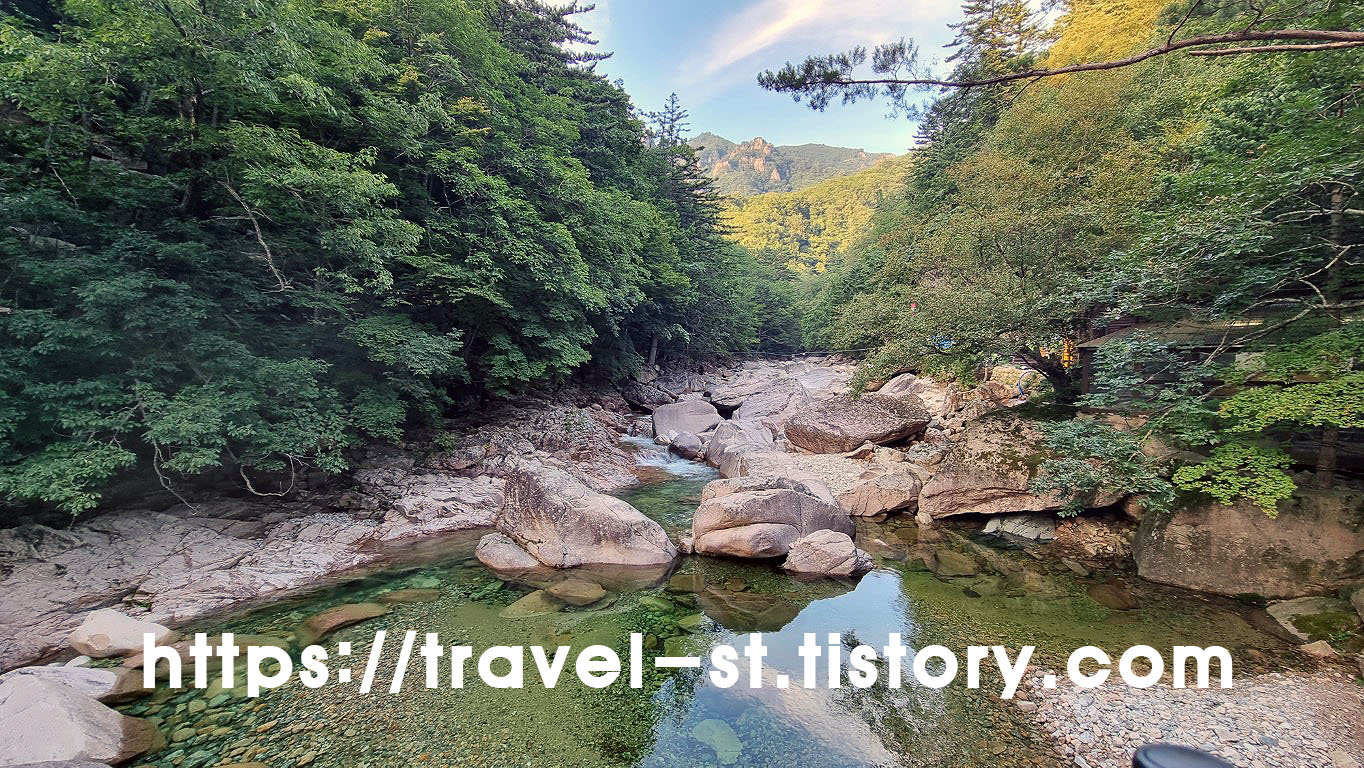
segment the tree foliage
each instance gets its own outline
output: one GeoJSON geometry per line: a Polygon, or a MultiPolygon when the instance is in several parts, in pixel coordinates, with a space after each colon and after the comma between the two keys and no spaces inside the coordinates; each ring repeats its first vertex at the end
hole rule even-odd
{"type": "Polygon", "coordinates": [[[338,472],[349,448],[369,439],[396,439],[408,426],[443,414],[460,394],[498,395],[576,375],[624,376],[657,344],[656,356],[702,356],[748,347],[757,322],[745,292],[747,256],[719,238],[715,206],[675,141],[652,142],[624,91],[594,73],[576,3],[554,8],[532,0],[198,1],[34,0],[0,17],[0,458],[0,495],[13,502],[41,501],[75,512],[95,505],[101,487],[135,466],[167,480],[227,465],[258,492],[279,492],[261,473],[287,478],[309,467],[338,472]]]}
{"type": "MultiPolygon", "coordinates": [[[[1151,51],[1172,40],[1220,34],[1271,23],[1306,29],[1364,29],[1364,11],[1355,5],[1327,2],[1270,4],[1073,0],[1053,30],[1054,44],[1001,45],[992,30],[1020,28],[1000,4],[971,3],[948,80],[976,82],[970,89],[942,93],[922,111],[924,137],[905,191],[880,205],[868,231],[829,274],[813,312],[838,347],[874,347],[861,375],[864,381],[908,369],[970,368],[1012,357],[1044,373],[1061,401],[1140,413],[1142,425],[1125,432],[1090,423],[1064,423],[1048,432],[1057,459],[1043,464],[1039,488],[1085,497],[1104,487],[1143,494],[1158,507],[1176,490],[1203,493],[1224,502],[1248,500],[1271,512],[1303,479],[1289,472],[1315,467],[1317,484],[1331,484],[1340,432],[1361,427],[1358,325],[1364,313],[1364,220],[1358,195],[1364,171],[1364,52],[1344,47],[1212,57],[1155,57],[1099,72],[1077,72],[1027,83],[993,77],[1151,51]],[[1080,398],[1080,371],[1068,345],[1102,335],[1120,320],[1147,328],[1102,346],[1093,360],[1089,392],[1080,398]],[[1172,448],[1154,460],[1137,448],[1155,439],[1172,448]],[[1301,450],[1303,441],[1317,444],[1315,460],[1301,450]],[[1170,335],[1162,329],[1176,326],[1200,332],[1170,335]]],[[[836,98],[882,97],[901,107],[914,107],[911,82],[848,82],[861,57],[817,58],[761,77],[762,84],[811,98],[818,109],[836,98]]],[[[894,80],[919,65],[911,42],[884,46],[872,56],[873,71],[894,80]]],[[[1031,28],[1016,39],[1038,40],[1031,28]]]]}

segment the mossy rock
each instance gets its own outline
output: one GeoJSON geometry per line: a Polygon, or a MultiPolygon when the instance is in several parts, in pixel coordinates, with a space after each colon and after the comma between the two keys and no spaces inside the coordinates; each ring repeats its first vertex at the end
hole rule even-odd
{"type": "Polygon", "coordinates": [[[653,595],[646,595],[639,598],[639,604],[647,609],[651,611],[663,613],[670,613],[674,611],[676,607],[674,603],[664,598],[653,595]]]}
{"type": "Polygon", "coordinates": [[[718,762],[722,765],[732,765],[737,762],[742,752],[742,743],[732,728],[726,723],[720,720],[708,719],[702,721],[692,728],[692,737],[715,750],[718,762]]]}
{"type": "Polygon", "coordinates": [[[933,572],[940,577],[974,576],[979,572],[979,568],[975,560],[963,554],[948,549],[939,549],[934,554],[934,565],[933,572]]]}
{"type": "Polygon", "coordinates": [[[1360,618],[1348,602],[1332,597],[1305,597],[1272,603],[1267,609],[1270,616],[1302,642],[1329,639],[1335,635],[1356,630],[1361,624],[1360,618]]]}
{"type": "Polygon", "coordinates": [[[1359,627],[1360,623],[1358,616],[1352,612],[1329,612],[1295,617],[1292,621],[1293,625],[1313,640],[1319,640],[1328,639],[1335,635],[1352,631],[1359,627]]]}

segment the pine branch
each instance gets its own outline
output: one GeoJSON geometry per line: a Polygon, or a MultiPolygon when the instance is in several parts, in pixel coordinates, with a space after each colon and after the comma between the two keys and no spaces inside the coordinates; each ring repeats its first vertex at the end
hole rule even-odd
{"type": "Polygon", "coordinates": [[[1285,40],[1310,40],[1318,43],[1298,46],[1275,45],[1187,51],[1193,55],[1207,56],[1290,51],[1328,50],[1364,46],[1364,31],[1339,30],[1282,29],[1278,30],[1251,30],[1221,34],[1201,35],[1179,40],[1120,59],[1079,64],[1053,68],[1037,68],[978,79],[955,80],[934,78],[853,78],[836,68],[828,67],[821,70],[810,62],[800,70],[790,63],[779,72],[767,71],[759,74],[759,82],[763,87],[781,92],[799,92],[817,88],[869,86],[933,86],[951,88],[975,88],[1031,79],[1083,72],[1110,70],[1129,66],[1154,58],[1185,50],[1232,43],[1285,40]]]}

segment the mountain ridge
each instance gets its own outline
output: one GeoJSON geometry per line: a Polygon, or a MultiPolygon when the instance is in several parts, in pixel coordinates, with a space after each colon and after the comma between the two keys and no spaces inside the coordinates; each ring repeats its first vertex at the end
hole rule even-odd
{"type": "Polygon", "coordinates": [[[825,180],[862,171],[890,158],[897,157],[892,153],[871,153],[859,148],[840,147],[817,143],[793,145],[775,145],[760,136],[737,143],[711,132],[702,132],[687,142],[698,150],[699,163],[717,180],[717,188],[724,194],[737,197],[745,197],[769,193],[798,191],[825,180]]]}

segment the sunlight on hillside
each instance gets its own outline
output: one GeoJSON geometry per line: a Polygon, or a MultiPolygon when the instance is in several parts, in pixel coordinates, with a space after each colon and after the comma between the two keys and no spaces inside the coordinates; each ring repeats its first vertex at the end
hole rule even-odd
{"type": "Polygon", "coordinates": [[[784,264],[801,273],[823,273],[833,255],[845,251],[850,242],[865,231],[879,202],[902,189],[911,161],[907,156],[885,160],[864,171],[820,182],[800,191],[733,199],[724,211],[723,222],[730,230],[730,238],[769,263],[784,264]]]}

